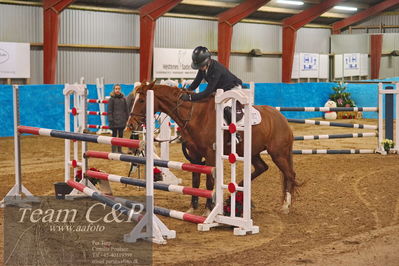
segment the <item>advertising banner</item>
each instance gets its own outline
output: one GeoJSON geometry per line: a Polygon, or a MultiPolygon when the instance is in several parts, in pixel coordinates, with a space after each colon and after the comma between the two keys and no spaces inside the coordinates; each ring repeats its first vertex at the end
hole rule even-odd
{"type": "Polygon", "coordinates": [[[30,78],[30,43],[18,43],[4,42],[0,42],[0,78],[30,78]]]}
{"type": "Polygon", "coordinates": [[[192,49],[184,49],[162,48],[154,48],[154,53],[153,72],[154,78],[195,78],[198,71],[191,68],[191,64],[192,60],[191,57],[192,53],[192,49]]]}

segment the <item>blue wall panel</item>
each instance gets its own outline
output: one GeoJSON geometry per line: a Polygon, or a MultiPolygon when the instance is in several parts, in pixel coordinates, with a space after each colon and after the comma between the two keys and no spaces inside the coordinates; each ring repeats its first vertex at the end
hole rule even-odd
{"type": "MultiPolygon", "coordinates": [[[[272,83],[256,83],[255,92],[255,104],[260,105],[266,105],[284,107],[323,107],[330,95],[334,92],[332,88],[337,84],[333,83],[300,83],[294,84],[272,83]]],[[[359,107],[376,107],[378,103],[378,84],[348,84],[346,92],[351,93],[351,97],[359,107]]],[[[287,118],[304,119],[322,117],[323,113],[321,112],[282,112],[287,118]]],[[[373,112],[363,112],[363,118],[377,118],[377,114],[373,112]]]]}
{"type": "Polygon", "coordinates": [[[9,136],[13,136],[13,105],[12,101],[13,97],[12,92],[12,87],[7,85],[0,85],[0,137],[9,136]]]}
{"type": "MultiPolygon", "coordinates": [[[[328,100],[329,94],[332,90],[334,83],[299,83],[295,84],[273,83],[257,83],[255,89],[255,104],[260,105],[268,105],[276,107],[319,107],[324,106],[325,102],[328,100]]],[[[301,119],[319,117],[323,116],[321,112],[281,112],[288,118],[296,118],[301,119]]]]}
{"type": "MultiPolygon", "coordinates": [[[[64,130],[64,97],[62,92],[64,85],[29,85],[20,87],[20,104],[21,124],[23,125],[64,130]]],[[[293,84],[271,83],[255,83],[255,104],[285,107],[322,107],[333,92],[332,88],[336,83],[301,83],[293,84]]],[[[6,85],[0,85],[0,122],[2,126],[0,130],[0,137],[13,136],[12,88],[13,87],[6,85]]],[[[357,106],[362,107],[376,107],[378,100],[378,84],[348,84],[348,89],[357,106]]],[[[296,118],[301,119],[319,117],[323,115],[321,112],[283,112],[287,118],[296,118]]],[[[89,98],[97,98],[96,85],[88,85],[89,98]]],[[[122,92],[127,96],[133,89],[133,85],[129,85],[121,84],[122,92]]],[[[89,124],[100,124],[100,117],[89,115],[88,120],[89,124]]],[[[99,104],[88,103],[88,110],[93,111],[99,111],[99,104]]],[[[113,84],[105,84],[105,95],[109,96],[112,90],[113,84]]],[[[369,118],[377,118],[377,113],[365,112],[362,117],[369,118]]],[[[201,84],[200,90],[203,91],[207,84],[201,84]]]]}
{"type": "Polygon", "coordinates": [[[63,130],[64,128],[64,97],[62,92],[65,85],[27,85],[25,86],[19,86],[20,110],[20,124],[30,126],[48,128],[63,130]]]}

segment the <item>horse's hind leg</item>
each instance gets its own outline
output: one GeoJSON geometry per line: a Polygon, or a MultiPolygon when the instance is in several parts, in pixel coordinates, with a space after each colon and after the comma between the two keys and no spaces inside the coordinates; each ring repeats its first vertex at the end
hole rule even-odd
{"type": "MultiPolygon", "coordinates": [[[[261,157],[260,154],[255,154],[257,155],[252,156],[252,165],[254,166],[254,170],[251,175],[251,181],[263,173],[268,170],[269,167],[268,166],[261,157]]],[[[243,179],[239,184],[239,186],[243,186],[243,179]]]]}
{"type": "Polygon", "coordinates": [[[283,182],[283,205],[281,209],[283,213],[288,214],[289,212],[289,207],[290,207],[297,183],[295,179],[296,174],[293,168],[293,162],[292,153],[291,149],[285,149],[275,152],[268,151],[273,161],[278,167],[282,173],[284,179],[283,182]]]}

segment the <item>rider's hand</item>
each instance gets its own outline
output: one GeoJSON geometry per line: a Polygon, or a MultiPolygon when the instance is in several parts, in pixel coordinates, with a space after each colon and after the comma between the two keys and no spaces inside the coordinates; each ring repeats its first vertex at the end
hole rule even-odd
{"type": "Polygon", "coordinates": [[[180,98],[181,100],[186,101],[191,101],[191,95],[189,94],[182,94],[180,98]]]}

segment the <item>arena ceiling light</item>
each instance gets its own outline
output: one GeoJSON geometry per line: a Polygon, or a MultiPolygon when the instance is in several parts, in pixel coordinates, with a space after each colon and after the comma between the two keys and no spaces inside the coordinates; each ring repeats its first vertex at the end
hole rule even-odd
{"type": "Polygon", "coordinates": [[[348,11],[357,11],[358,9],[356,7],[342,6],[335,6],[334,9],[348,11]]]}
{"type": "Polygon", "coordinates": [[[296,5],[299,6],[304,4],[304,2],[302,1],[296,1],[282,0],[278,0],[275,2],[282,4],[296,5]]]}

